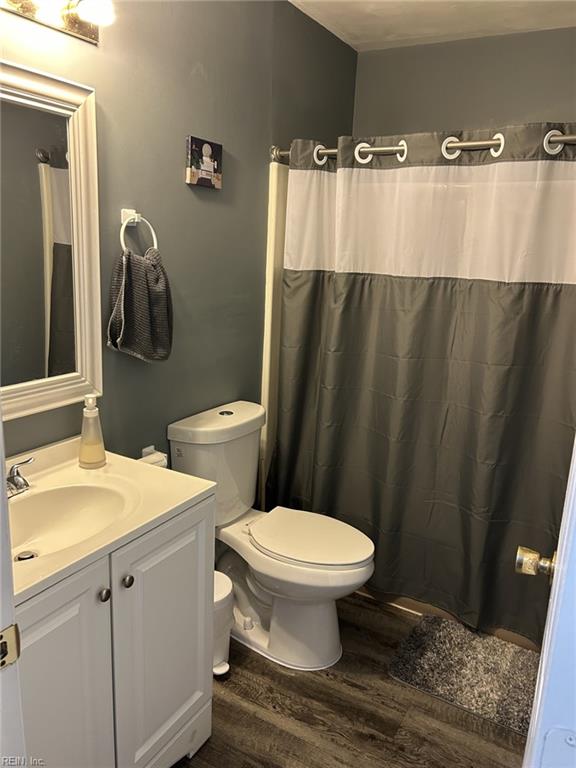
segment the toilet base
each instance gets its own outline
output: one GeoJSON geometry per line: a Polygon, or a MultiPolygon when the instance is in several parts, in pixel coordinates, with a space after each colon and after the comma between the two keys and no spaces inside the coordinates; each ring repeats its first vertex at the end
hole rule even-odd
{"type": "Polygon", "coordinates": [[[243,615],[235,605],[234,612],[235,620],[232,629],[232,637],[244,645],[276,663],[289,668],[302,671],[312,671],[325,669],[334,665],[341,658],[342,652],[337,614],[335,601],[315,602],[302,602],[274,597],[270,620],[269,631],[258,622],[243,615]]]}

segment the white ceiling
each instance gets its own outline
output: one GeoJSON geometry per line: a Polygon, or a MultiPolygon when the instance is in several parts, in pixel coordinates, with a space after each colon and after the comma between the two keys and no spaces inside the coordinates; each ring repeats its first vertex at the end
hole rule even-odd
{"type": "Polygon", "coordinates": [[[364,0],[290,0],[296,6],[358,51],[363,51],[497,35],[566,27],[576,27],[576,0],[379,0],[375,2],[364,0]]]}

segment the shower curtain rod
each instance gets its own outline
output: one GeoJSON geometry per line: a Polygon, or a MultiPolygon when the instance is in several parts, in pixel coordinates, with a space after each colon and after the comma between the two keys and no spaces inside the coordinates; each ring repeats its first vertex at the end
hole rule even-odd
{"type": "MultiPolygon", "coordinates": [[[[460,150],[465,150],[474,151],[493,148],[499,148],[501,144],[500,138],[481,141],[455,141],[446,143],[445,149],[449,151],[460,150]]],[[[392,155],[405,151],[405,145],[399,145],[395,146],[367,147],[358,148],[359,154],[385,155],[392,155]]],[[[569,135],[555,135],[549,136],[547,140],[550,145],[565,144],[576,144],[576,134],[569,135]]],[[[290,157],[290,150],[283,150],[273,144],[270,149],[270,156],[272,161],[281,162],[290,157]]],[[[318,149],[317,154],[318,158],[329,157],[336,157],[338,152],[337,148],[326,148],[322,149],[318,149]]]]}

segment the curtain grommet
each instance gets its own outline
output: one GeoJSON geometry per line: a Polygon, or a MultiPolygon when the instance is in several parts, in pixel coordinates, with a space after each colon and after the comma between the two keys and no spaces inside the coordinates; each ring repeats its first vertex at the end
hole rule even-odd
{"type": "Polygon", "coordinates": [[[319,144],[314,147],[313,153],[313,158],[315,163],[319,166],[325,165],[329,157],[326,155],[322,158],[319,157],[318,153],[320,150],[324,150],[327,148],[323,145],[319,144]]]}
{"type": "Polygon", "coordinates": [[[362,143],[357,144],[354,150],[354,156],[356,161],[361,164],[367,164],[371,162],[374,156],[372,153],[370,153],[364,156],[360,156],[360,151],[366,149],[371,149],[371,145],[365,142],[360,142],[362,143]]]}
{"type": "Polygon", "coordinates": [[[403,150],[402,152],[397,152],[396,155],[398,162],[402,163],[406,160],[408,149],[407,142],[403,139],[398,142],[398,146],[402,146],[403,150]]]}
{"type": "Polygon", "coordinates": [[[505,143],[505,136],[501,133],[497,133],[491,138],[494,140],[500,140],[500,147],[496,149],[491,146],[490,151],[492,157],[497,158],[501,155],[504,149],[505,143]]]}
{"type": "Polygon", "coordinates": [[[560,153],[563,149],[565,145],[564,143],[556,143],[553,145],[550,144],[550,138],[554,136],[563,136],[562,132],[558,130],[554,129],[549,131],[546,135],[543,140],[543,147],[547,154],[554,156],[560,153]]]}
{"type": "Polygon", "coordinates": [[[461,149],[456,149],[451,152],[448,148],[448,144],[461,141],[457,137],[449,136],[443,141],[441,149],[443,155],[445,159],[452,160],[457,159],[461,154],[461,149]]]}

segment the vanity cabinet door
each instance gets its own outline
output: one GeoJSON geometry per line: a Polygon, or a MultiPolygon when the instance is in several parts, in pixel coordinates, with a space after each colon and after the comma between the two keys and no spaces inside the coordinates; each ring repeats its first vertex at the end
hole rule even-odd
{"type": "Polygon", "coordinates": [[[114,667],[118,768],[137,766],[167,768],[188,752],[194,752],[209,735],[212,679],[213,534],[213,500],[209,499],[118,550],[111,557],[113,599],[114,667]],[[204,706],[205,711],[195,724],[195,717],[204,706]]]}
{"type": "Polygon", "coordinates": [[[109,558],[105,558],[71,576],[17,607],[16,615],[21,634],[21,655],[19,664],[27,755],[48,768],[109,768],[114,765],[114,748],[110,602],[101,600],[100,590],[110,587],[109,558]]]}

